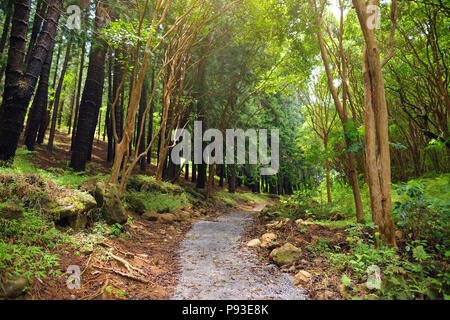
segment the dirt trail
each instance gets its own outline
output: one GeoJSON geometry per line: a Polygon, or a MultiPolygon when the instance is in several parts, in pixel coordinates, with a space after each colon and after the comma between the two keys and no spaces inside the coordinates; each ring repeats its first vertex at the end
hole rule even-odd
{"type": "MultiPolygon", "coordinates": [[[[223,215],[212,221],[198,221],[192,224],[192,228],[186,235],[186,239],[182,243],[180,249],[180,259],[181,271],[178,284],[175,289],[172,299],[179,300],[187,299],[212,300],[220,300],[224,299],[233,300],[241,299],[245,300],[268,299],[282,300],[286,299],[293,300],[302,300],[307,299],[301,290],[292,285],[292,279],[289,275],[281,273],[272,265],[263,265],[249,249],[240,245],[239,239],[244,231],[245,226],[251,223],[255,212],[237,212],[223,215]]],[[[259,211],[262,208],[254,208],[259,211]]]]}

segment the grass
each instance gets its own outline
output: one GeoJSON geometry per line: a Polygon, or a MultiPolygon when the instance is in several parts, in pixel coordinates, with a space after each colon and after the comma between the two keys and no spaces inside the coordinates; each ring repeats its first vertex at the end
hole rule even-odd
{"type": "Polygon", "coordinates": [[[0,219],[0,269],[3,273],[2,277],[6,276],[7,278],[18,277],[25,277],[30,279],[34,276],[44,278],[61,272],[57,268],[59,265],[59,256],[53,252],[61,244],[70,242],[70,238],[65,234],[57,230],[52,222],[48,221],[36,211],[26,211],[23,218],[19,220],[12,220],[0,219]]]}
{"type": "Polygon", "coordinates": [[[107,179],[109,175],[100,174],[94,175],[88,175],[96,169],[94,165],[90,170],[82,172],[75,172],[69,168],[65,170],[58,168],[50,168],[46,170],[36,167],[29,159],[33,157],[35,153],[34,151],[29,151],[24,147],[22,147],[17,150],[16,155],[12,165],[8,167],[0,167],[0,174],[36,174],[42,177],[42,178],[50,180],[63,187],[76,188],[80,185],[89,180],[96,179],[96,180],[103,179],[107,179]]]}

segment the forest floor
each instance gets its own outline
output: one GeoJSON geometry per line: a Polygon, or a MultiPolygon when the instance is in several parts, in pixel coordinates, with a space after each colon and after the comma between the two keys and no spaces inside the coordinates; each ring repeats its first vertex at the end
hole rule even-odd
{"type": "MultiPolygon", "coordinates": [[[[198,252],[198,246],[189,247],[190,241],[198,239],[191,234],[196,232],[198,226],[204,226],[209,223],[219,227],[231,227],[235,234],[227,238],[226,231],[222,236],[227,244],[227,251],[222,252],[225,258],[245,262],[245,266],[239,269],[240,274],[232,274],[221,264],[218,272],[222,274],[227,273],[230,279],[223,279],[223,284],[232,282],[235,276],[242,281],[237,280],[233,298],[253,297],[242,291],[242,287],[249,275],[254,280],[253,272],[260,269],[259,278],[248,285],[248,292],[261,298],[254,290],[262,290],[265,298],[287,298],[304,299],[302,292],[292,285],[290,278],[280,274],[274,266],[263,263],[244,246],[240,240],[245,225],[250,225],[254,218],[253,207],[259,202],[272,202],[268,197],[252,195],[247,188],[238,188],[236,195],[230,195],[219,186],[215,186],[217,193],[212,202],[205,202],[198,199],[192,207],[184,207],[174,210],[188,212],[192,218],[187,221],[176,221],[172,223],[145,220],[140,215],[128,210],[131,217],[115,237],[112,228],[103,223],[90,224],[86,230],[68,230],[64,226],[55,226],[60,232],[68,235],[70,240],[49,248],[49,254],[58,256],[58,267],[53,267],[62,273],[45,277],[33,276],[26,294],[19,297],[21,299],[66,299],[71,300],[122,299],[151,300],[178,298],[188,298],[183,293],[193,286],[198,273],[202,271],[198,260],[193,267],[198,268],[192,278],[186,278],[186,271],[189,267],[189,253],[198,252]],[[70,289],[67,283],[68,274],[64,272],[74,267],[78,268],[81,280],[79,289],[70,289]],[[227,219],[236,215],[243,219],[231,219],[232,225],[227,219]],[[277,285],[281,278],[282,285],[277,285]]],[[[24,160],[19,155],[20,161],[30,161],[39,172],[46,170],[60,174],[65,178],[71,176],[71,172],[65,173],[70,159],[70,137],[57,132],[53,152],[49,153],[45,146],[37,146],[35,152],[24,160]]],[[[93,156],[81,184],[77,179],[75,184],[71,182],[71,187],[88,191],[98,174],[107,174],[110,166],[105,160],[107,143],[96,140],[93,147],[93,156]]],[[[180,178],[180,185],[184,188],[192,188],[193,183],[180,178]]],[[[212,285],[220,294],[220,283],[203,283],[207,286],[212,285]]],[[[217,238],[208,239],[209,245],[218,246],[217,238]]],[[[209,251],[207,259],[217,261],[209,251]]],[[[151,173],[154,167],[150,167],[147,173],[151,173]]],[[[210,234],[217,236],[212,228],[210,234]]],[[[225,298],[225,293],[216,297],[225,298]]],[[[13,169],[15,174],[22,171],[13,169]]]]}
{"type": "Polygon", "coordinates": [[[348,234],[344,229],[338,228],[331,228],[327,226],[323,226],[306,221],[301,229],[291,220],[283,220],[277,225],[272,227],[270,223],[266,224],[257,219],[254,223],[248,225],[241,241],[244,245],[253,239],[259,238],[266,233],[275,233],[277,237],[276,242],[273,246],[252,248],[252,249],[266,264],[271,263],[270,254],[274,246],[278,246],[288,242],[301,250],[302,257],[294,263],[282,267],[281,271],[293,276],[304,270],[309,273],[310,277],[302,281],[301,286],[309,300],[339,300],[344,299],[342,282],[340,276],[336,273],[332,272],[332,266],[326,258],[319,254],[314,254],[311,249],[314,247],[320,248],[321,242],[325,242],[330,246],[340,246],[344,252],[349,248],[346,238],[348,234]]]}

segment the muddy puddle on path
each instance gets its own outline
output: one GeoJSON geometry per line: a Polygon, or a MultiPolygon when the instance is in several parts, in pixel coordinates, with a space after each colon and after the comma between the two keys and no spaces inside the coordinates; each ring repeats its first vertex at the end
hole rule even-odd
{"type": "Polygon", "coordinates": [[[181,269],[178,281],[172,299],[179,300],[189,299],[206,300],[264,300],[268,299],[281,300],[302,300],[306,299],[302,291],[292,284],[292,277],[278,271],[274,265],[263,265],[249,248],[239,246],[239,239],[244,231],[245,226],[252,222],[255,213],[245,212],[237,212],[235,213],[222,215],[214,221],[197,221],[192,224],[192,228],[186,235],[186,239],[182,242],[180,250],[180,263],[181,269]]]}

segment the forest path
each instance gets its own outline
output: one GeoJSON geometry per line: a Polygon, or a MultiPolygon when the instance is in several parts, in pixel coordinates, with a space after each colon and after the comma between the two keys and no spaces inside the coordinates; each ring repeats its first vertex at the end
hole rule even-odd
{"type": "MultiPolygon", "coordinates": [[[[252,222],[255,212],[236,212],[229,214],[225,214],[212,221],[197,221],[192,224],[192,229],[186,234],[186,238],[182,243],[180,249],[180,260],[181,272],[172,299],[179,300],[190,299],[207,300],[258,300],[270,299],[279,300],[303,300],[307,297],[302,294],[301,290],[294,286],[289,275],[279,272],[274,265],[263,265],[249,249],[240,245],[239,239],[243,233],[245,226],[252,222]]],[[[263,205],[253,209],[257,211],[262,209],[263,205]]]]}

